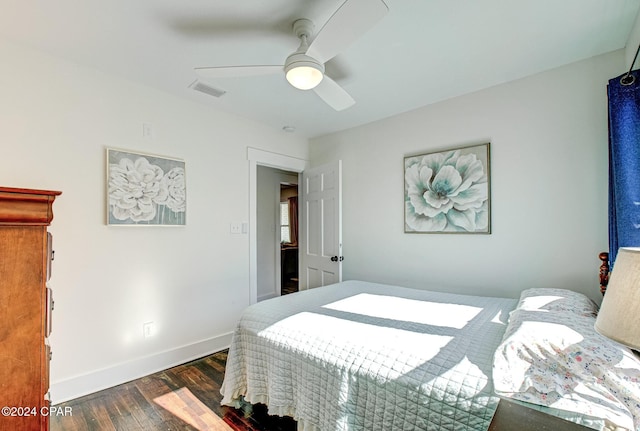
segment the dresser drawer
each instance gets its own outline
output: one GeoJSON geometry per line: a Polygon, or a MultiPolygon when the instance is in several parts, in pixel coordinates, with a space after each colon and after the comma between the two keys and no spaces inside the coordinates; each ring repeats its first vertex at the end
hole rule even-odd
{"type": "Polygon", "coordinates": [[[53,292],[51,288],[47,286],[46,288],[45,323],[45,337],[49,337],[52,331],[52,316],[54,307],[53,292]]]}
{"type": "Polygon", "coordinates": [[[47,251],[46,260],[47,264],[46,271],[46,281],[49,281],[52,271],[52,264],[54,259],[54,255],[52,235],[50,232],[47,232],[47,251]]]}

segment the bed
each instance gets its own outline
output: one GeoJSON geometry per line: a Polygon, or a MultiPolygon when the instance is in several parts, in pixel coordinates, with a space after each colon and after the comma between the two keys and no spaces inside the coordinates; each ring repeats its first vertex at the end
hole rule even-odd
{"type": "Polygon", "coordinates": [[[347,281],[257,303],[245,310],[234,333],[222,388],[222,404],[241,407],[243,403],[266,404],[270,414],[294,417],[300,431],[367,430],[487,430],[502,397],[594,429],[621,429],[640,430],[640,363],[631,351],[600,336],[592,330],[598,307],[581,294],[560,289],[528,289],[517,299],[459,295],[358,281],[347,281]]]}

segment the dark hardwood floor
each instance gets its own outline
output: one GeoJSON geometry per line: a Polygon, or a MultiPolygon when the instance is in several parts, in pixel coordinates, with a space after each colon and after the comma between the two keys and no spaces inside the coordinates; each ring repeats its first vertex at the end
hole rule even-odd
{"type": "Polygon", "coordinates": [[[289,279],[283,281],[281,287],[281,294],[284,295],[296,292],[299,290],[299,281],[297,277],[289,279]]]}
{"type": "Polygon", "coordinates": [[[55,406],[58,407],[70,407],[72,414],[65,416],[51,416],[50,431],[114,430],[119,431],[158,430],[237,431],[296,431],[296,424],[293,419],[270,416],[266,413],[266,407],[259,405],[255,406],[252,413],[245,415],[243,411],[220,405],[221,396],[219,390],[223,380],[227,351],[225,350],[189,363],[166,370],[108,389],[55,406]]]}

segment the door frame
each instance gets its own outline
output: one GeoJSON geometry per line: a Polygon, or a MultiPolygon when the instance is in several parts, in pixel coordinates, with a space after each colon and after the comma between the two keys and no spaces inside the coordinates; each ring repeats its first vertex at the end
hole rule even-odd
{"type": "Polygon", "coordinates": [[[271,152],[250,147],[247,148],[247,158],[249,161],[249,287],[249,296],[250,304],[257,303],[257,197],[257,166],[259,165],[288,171],[298,173],[298,177],[299,185],[301,182],[301,174],[308,166],[308,161],[306,160],[271,152]]]}

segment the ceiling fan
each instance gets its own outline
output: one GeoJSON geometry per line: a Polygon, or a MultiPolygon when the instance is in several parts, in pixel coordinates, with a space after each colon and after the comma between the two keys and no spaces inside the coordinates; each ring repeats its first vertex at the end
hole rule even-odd
{"type": "Polygon", "coordinates": [[[292,86],[302,90],[312,90],[325,102],[335,110],[340,111],[350,107],[356,102],[339,84],[325,74],[325,63],[334,57],[371,28],[389,11],[383,0],[346,0],[329,19],[312,40],[314,25],[309,19],[298,19],[293,24],[293,32],[300,40],[300,45],[297,50],[288,56],[282,65],[245,65],[195,68],[196,75],[204,79],[264,75],[284,72],[287,80],[292,86]]]}

